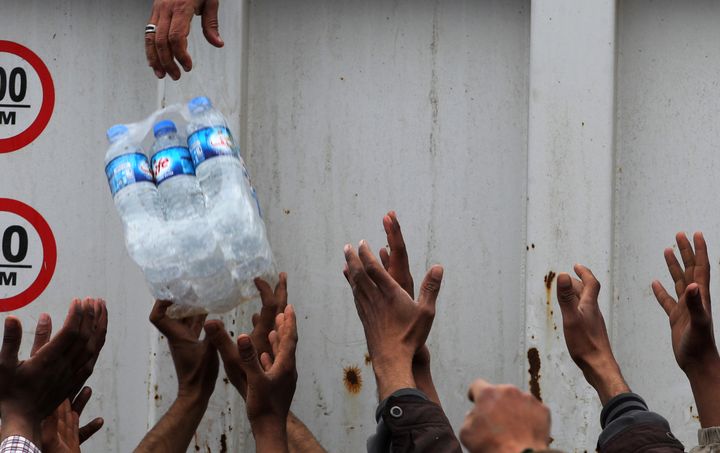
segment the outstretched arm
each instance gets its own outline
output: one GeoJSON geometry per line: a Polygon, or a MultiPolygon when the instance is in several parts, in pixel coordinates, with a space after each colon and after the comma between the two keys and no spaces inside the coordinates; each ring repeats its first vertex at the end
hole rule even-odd
{"type": "Polygon", "coordinates": [[[676,238],[683,265],[679,263],[672,249],[665,249],[664,256],[675,287],[676,299],[672,297],[659,281],[653,281],[652,288],[659,303],[668,316],[671,330],[672,346],[677,363],[685,373],[691,385],[702,428],[720,426],[720,391],[720,361],[714,337],[710,295],[710,264],[706,244],[702,233],[698,232],[693,236],[694,248],[684,233],[677,233],[676,238]]]}
{"type": "Polygon", "coordinates": [[[172,453],[186,450],[205,412],[218,375],[219,361],[217,351],[208,339],[199,340],[206,315],[200,315],[178,320],[169,319],[166,315],[167,309],[172,303],[168,301],[156,301],[149,319],[167,339],[178,379],[178,391],[176,399],[168,410],[158,422],[146,435],[135,450],[135,452],[172,453]]]}

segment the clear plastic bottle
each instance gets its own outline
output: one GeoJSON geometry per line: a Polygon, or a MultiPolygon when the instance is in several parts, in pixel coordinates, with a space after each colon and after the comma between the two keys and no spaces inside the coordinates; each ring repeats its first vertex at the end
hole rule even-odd
{"type": "Polygon", "coordinates": [[[110,144],[105,157],[105,171],[116,208],[122,220],[125,232],[126,247],[131,257],[143,270],[154,297],[164,299],[172,299],[174,295],[171,289],[172,283],[179,278],[179,267],[171,265],[168,259],[173,250],[164,241],[155,239],[162,236],[164,218],[158,192],[154,182],[147,157],[140,146],[132,142],[128,129],[125,125],[116,125],[107,130],[107,137],[110,144]]]}
{"type": "Polygon", "coordinates": [[[195,165],[197,178],[206,198],[207,216],[221,245],[235,282],[239,286],[242,298],[247,299],[255,297],[257,293],[252,279],[259,276],[268,279],[274,279],[274,268],[272,255],[254,191],[250,183],[246,168],[222,114],[213,108],[210,100],[205,97],[196,97],[189,102],[190,121],[187,127],[189,149],[195,165]]]}
{"type": "MultiPolygon", "coordinates": [[[[156,138],[151,151],[151,163],[167,224],[167,228],[179,244],[175,258],[180,264],[182,277],[190,286],[192,290],[174,302],[185,305],[216,304],[229,298],[235,297],[232,279],[229,270],[225,267],[223,254],[205,216],[205,206],[204,197],[195,175],[195,169],[188,149],[184,141],[178,136],[176,126],[172,121],[164,120],[155,124],[153,131],[156,138]]],[[[186,315],[189,307],[179,311],[186,315]]]]}

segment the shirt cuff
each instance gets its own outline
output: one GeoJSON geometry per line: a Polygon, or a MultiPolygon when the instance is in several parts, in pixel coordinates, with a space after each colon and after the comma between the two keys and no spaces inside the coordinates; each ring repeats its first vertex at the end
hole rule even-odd
{"type": "Polygon", "coordinates": [[[606,403],[601,412],[601,427],[604,429],[612,422],[628,412],[635,411],[649,411],[648,407],[645,401],[638,395],[634,393],[628,392],[616,396],[606,403]]]}
{"type": "Polygon", "coordinates": [[[415,396],[424,400],[429,400],[429,398],[421,391],[415,388],[404,388],[396,391],[382,401],[379,404],[375,414],[376,422],[380,422],[383,412],[390,398],[396,397],[409,396],[415,396]]]}
{"type": "Polygon", "coordinates": [[[34,445],[31,441],[21,436],[10,436],[0,443],[0,453],[41,453],[41,450],[34,445]]]}
{"type": "Polygon", "coordinates": [[[707,446],[711,446],[713,444],[720,444],[720,427],[711,427],[707,428],[698,430],[698,438],[699,446],[703,447],[707,446]]]}

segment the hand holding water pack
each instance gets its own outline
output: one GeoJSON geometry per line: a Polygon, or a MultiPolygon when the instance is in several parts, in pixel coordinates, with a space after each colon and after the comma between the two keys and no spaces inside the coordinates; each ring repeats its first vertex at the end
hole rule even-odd
{"type": "Polygon", "coordinates": [[[127,249],[132,259],[141,267],[154,298],[175,301],[170,315],[176,318],[207,312],[221,313],[258,296],[253,280],[258,276],[271,281],[275,276],[273,259],[255,190],[252,186],[246,168],[222,114],[215,109],[206,97],[192,99],[186,107],[174,105],[155,113],[141,123],[114,126],[108,130],[109,149],[106,155],[106,172],[116,207],[123,221],[127,249]],[[180,115],[187,124],[187,142],[180,137],[174,122],[167,120],[157,122],[153,128],[155,138],[149,160],[141,146],[150,126],[159,116],[180,115]]]}

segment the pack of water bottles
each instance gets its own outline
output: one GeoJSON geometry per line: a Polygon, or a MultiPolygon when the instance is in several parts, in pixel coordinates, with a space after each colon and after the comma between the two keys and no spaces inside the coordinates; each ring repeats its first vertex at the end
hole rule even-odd
{"type": "Polygon", "coordinates": [[[257,197],[238,147],[233,139],[225,118],[206,97],[196,97],[186,104],[176,104],[157,111],[141,122],[113,126],[106,133],[110,144],[105,157],[105,170],[116,208],[123,222],[126,246],[130,256],[141,268],[154,298],[174,301],[169,315],[178,318],[207,312],[222,313],[258,296],[253,279],[259,277],[272,281],[275,277],[274,263],[257,197]]]}

